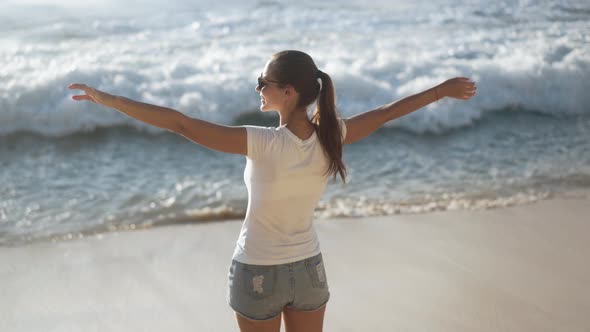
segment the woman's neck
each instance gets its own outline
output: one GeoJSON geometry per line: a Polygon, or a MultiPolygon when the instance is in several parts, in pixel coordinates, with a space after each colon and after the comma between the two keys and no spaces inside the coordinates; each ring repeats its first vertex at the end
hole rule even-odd
{"type": "Polygon", "coordinates": [[[284,114],[279,112],[280,118],[280,125],[281,127],[285,126],[293,133],[300,138],[304,139],[310,136],[315,128],[309,118],[305,109],[301,109],[284,114]]]}

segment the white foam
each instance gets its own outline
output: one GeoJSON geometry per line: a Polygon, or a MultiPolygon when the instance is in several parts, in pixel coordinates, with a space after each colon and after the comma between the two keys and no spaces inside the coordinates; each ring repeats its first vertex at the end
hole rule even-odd
{"type": "MultiPolygon", "coordinates": [[[[72,92],[64,88],[71,82],[82,82],[115,94],[175,108],[189,115],[228,124],[240,114],[258,109],[259,96],[254,90],[256,78],[271,54],[286,48],[302,49],[311,54],[321,68],[332,76],[337,88],[339,106],[344,116],[356,114],[428,88],[454,76],[469,76],[477,82],[478,94],[470,101],[445,100],[390,123],[417,132],[440,132],[472,124],[486,112],[507,108],[527,109],[554,115],[589,113],[590,93],[590,37],[582,32],[590,28],[589,20],[581,20],[579,15],[562,9],[558,20],[555,16],[556,9],[506,3],[483,12],[476,6],[449,6],[449,10],[439,12],[432,8],[408,2],[393,12],[382,11],[383,3],[362,7],[352,0],[342,5],[284,4],[277,6],[264,6],[252,1],[244,3],[233,10],[223,11],[215,7],[197,11],[204,4],[175,1],[164,19],[161,5],[150,2],[151,14],[129,18],[106,17],[96,14],[87,21],[74,19],[58,11],[59,22],[41,22],[29,28],[12,26],[10,37],[1,40],[2,80],[0,87],[0,136],[24,130],[49,135],[61,135],[127,123],[145,130],[148,126],[101,107],[69,100],[72,92]]],[[[43,10],[38,1],[28,1],[25,5],[38,15],[43,10]]],[[[63,0],[54,5],[62,9],[70,7],[70,1],[63,0]]],[[[149,132],[161,131],[150,127],[149,132]]]]}
{"type": "Polygon", "coordinates": [[[444,194],[440,199],[436,200],[417,202],[393,202],[374,200],[367,200],[365,197],[336,199],[328,202],[321,201],[315,213],[315,218],[354,217],[381,216],[399,214],[415,214],[439,211],[464,210],[481,210],[519,205],[527,204],[541,200],[551,198],[550,194],[546,192],[520,192],[507,197],[492,197],[486,198],[466,197],[456,194],[444,194]]]}

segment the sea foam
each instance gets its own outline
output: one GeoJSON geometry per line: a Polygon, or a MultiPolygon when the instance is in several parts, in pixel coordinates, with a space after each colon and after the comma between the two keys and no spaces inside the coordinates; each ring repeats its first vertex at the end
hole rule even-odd
{"type": "MultiPolygon", "coordinates": [[[[338,107],[343,117],[347,117],[429,88],[455,76],[466,76],[477,82],[478,94],[469,101],[443,100],[389,124],[418,133],[443,132],[474,124],[487,112],[514,109],[543,113],[552,116],[564,116],[589,112],[590,94],[590,43],[587,4],[575,2],[503,3],[483,7],[476,3],[464,7],[449,1],[441,11],[434,6],[391,7],[382,2],[367,7],[350,0],[339,7],[308,4],[267,4],[247,2],[231,10],[216,6],[203,10],[196,1],[192,6],[177,0],[166,10],[157,2],[149,2],[143,9],[147,14],[129,19],[130,12],[122,7],[118,15],[106,16],[101,10],[83,20],[68,14],[80,9],[62,0],[52,7],[53,20],[39,19],[29,26],[15,26],[15,19],[0,28],[11,32],[1,42],[0,59],[2,66],[0,92],[0,136],[25,131],[51,136],[59,136],[125,124],[152,133],[162,131],[99,106],[70,100],[73,93],[65,87],[71,82],[82,82],[107,92],[177,109],[188,115],[222,123],[230,123],[259,108],[258,92],[254,91],[256,79],[271,54],[284,49],[301,49],[312,55],[320,68],[332,76],[337,90],[338,107]]],[[[46,7],[31,1],[17,6],[15,2],[7,13],[16,15],[25,8],[39,15],[46,7]]],[[[105,12],[116,7],[108,2],[101,7],[105,12]]]]}

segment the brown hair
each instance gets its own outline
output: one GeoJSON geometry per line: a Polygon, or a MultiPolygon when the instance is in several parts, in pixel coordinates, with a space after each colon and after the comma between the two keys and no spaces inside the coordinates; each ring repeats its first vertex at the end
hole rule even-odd
{"type": "Polygon", "coordinates": [[[272,55],[273,76],[284,85],[291,84],[300,95],[296,107],[307,107],[318,99],[316,108],[311,119],[314,125],[325,154],[329,160],[329,166],[325,174],[332,175],[334,181],[338,173],[345,183],[346,168],[342,160],[342,136],[337,117],[335,102],[335,91],[333,83],[329,75],[319,70],[310,56],[304,52],[292,50],[287,50],[272,55]],[[318,78],[322,80],[321,89],[319,84],[318,78]]]}

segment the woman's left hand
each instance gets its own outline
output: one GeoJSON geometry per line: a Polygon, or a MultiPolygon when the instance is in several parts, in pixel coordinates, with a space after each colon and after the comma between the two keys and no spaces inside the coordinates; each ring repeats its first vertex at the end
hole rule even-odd
{"type": "Polygon", "coordinates": [[[475,95],[477,88],[474,82],[468,78],[464,77],[457,77],[448,80],[436,87],[438,95],[458,99],[468,100],[475,95]]]}

